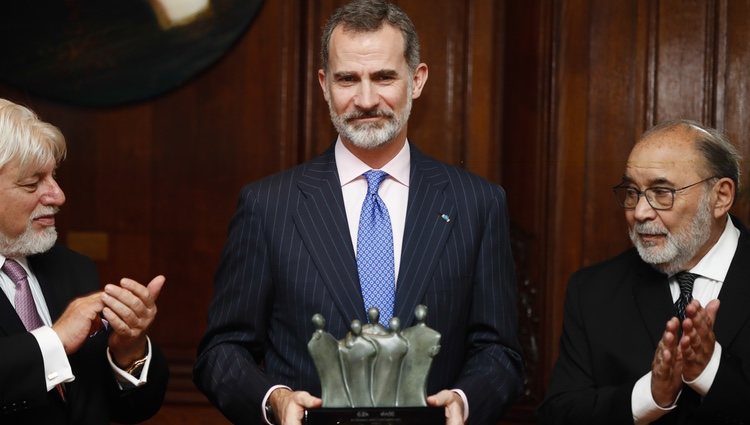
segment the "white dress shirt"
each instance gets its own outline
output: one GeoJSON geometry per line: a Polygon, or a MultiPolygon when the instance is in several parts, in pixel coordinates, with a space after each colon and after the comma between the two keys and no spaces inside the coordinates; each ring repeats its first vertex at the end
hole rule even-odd
{"type": "MultiPolygon", "coordinates": [[[[395,157],[380,169],[388,174],[378,189],[378,194],[385,204],[390,217],[393,234],[395,275],[396,283],[399,271],[403,240],[408,199],[410,168],[410,153],[409,144],[407,141],[395,157]]],[[[339,139],[335,146],[335,155],[337,168],[340,180],[350,234],[353,243],[355,257],[357,250],[358,230],[363,201],[367,192],[367,180],[362,174],[372,169],[348,150],[339,139]]]]}
{"type": "MultiPolygon", "coordinates": [[[[693,293],[693,298],[699,301],[704,308],[710,301],[718,298],[725,278],[738,245],[740,232],[733,224],[730,218],[728,218],[723,232],[718,241],[709,251],[689,272],[699,275],[694,282],[693,293]]],[[[634,422],[636,425],[647,424],[657,420],[662,416],[675,408],[679,401],[679,395],[675,404],[667,408],[663,408],[657,405],[652,396],[651,389],[651,371],[637,381],[633,389],[631,399],[634,422]]],[[[704,370],[694,381],[683,381],[700,395],[705,396],[710,389],[719,367],[721,354],[721,345],[716,341],[712,357],[704,370]]],[[[669,285],[673,300],[676,301],[680,293],[679,286],[674,276],[669,276],[669,285]]]]}

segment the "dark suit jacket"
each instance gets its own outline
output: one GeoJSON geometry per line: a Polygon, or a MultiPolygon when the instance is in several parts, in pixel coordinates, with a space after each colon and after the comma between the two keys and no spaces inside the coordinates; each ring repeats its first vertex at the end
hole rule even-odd
{"type": "MultiPolygon", "coordinates": [[[[321,156],[305,164],[244,187],[216,277],[207,333],[201,343],[194,373],[195,383],[228,418],[236,423],[259,423],[262,399],[271,385],[282,384],[320,396],[320,381],[306,346],[315,329],[310,318],[317,312],[326,318],[326,330],[339,340],[347,333],[352,318],[367,322],[333,149],[321,156]]],[[[470,421],[477,424],[494,423],[521,388],[521,365],[517,340],[516,293],[505,200],[502,189],[464,171],[429,159],[412,146],[409,197],[394,316],[401,318],[403,328],[413,325],[414,306],[423,302],[429,309],[427,324],[442,334],[441,351],[433,362],[428,381],[428,393],[457,387],[466,392],[470,408],[470,421]],[[441,214],[447,214],[451,221],[441,220],[441,214]]]]}
{"type": "MultiPolygon", "coordinates": [[[[575,273],[569,282],[560,347],[560,355],[553,372],[547,396],[539,411],[540,424],[632,424],[631,394],[635,382],[649,371],[654,354],[667,322],[673,315],[672,299],[666,277],[641,260],[635,249],[630,249],[618,257],[575,273]]],[[[714,330],[722,349],[721,363],[713,385],[703,400],[686,385],[676,409],[659,420],[657,424],[703,424],[750,423],[750,307],[750,236],[745,228],[735,220],[735,225],[742,228],[739,244],[719,296],[721,303],[714,330]]]]}
{"type": "MultiPolygon", "coordinates": [[[[47,392],[42,355],[35,338],[27,332],[7,297],[0,296],[0,391],[0,424],[54,425],[61,424],[107,425],[114,421],[132,423],[139,422],[151,416],[159,409],[165,393],[167,378],[167,367],[164,357],[152,341],[153,355],[149,368],[148,383],[137,389],[122,391],[118,389],[113,373],[106,358],[107,334],[103,331],[89,339],[79,351],[68,357],[76,380],[65,385],[67,402],[63,403],[55,390],[47,392]]],[[[100,290],[98,276],[94,264],[87,258],[60,246],[56,246],[45,253],[29,257],[29,264],[40,284],[53,322],[58,319],[72,299],[100,290]]]]}

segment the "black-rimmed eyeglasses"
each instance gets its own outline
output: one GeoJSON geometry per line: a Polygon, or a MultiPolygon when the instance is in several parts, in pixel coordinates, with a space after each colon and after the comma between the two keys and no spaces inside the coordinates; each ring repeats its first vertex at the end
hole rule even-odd
{"type": "Polygon", "coordinates": [[[656,210],[667,210],[672,208],[674,203],[675,193],[719,177],[713,176],[694,183],[677,189],[665,187],[651,187],[647,188],[642,191],[635,187],[624,183],[620,183],[612,188],[616,198],[621,206],[626,209],[634,209],[637,205],[641,196],[644,196],[651,207],[656,210]]]}

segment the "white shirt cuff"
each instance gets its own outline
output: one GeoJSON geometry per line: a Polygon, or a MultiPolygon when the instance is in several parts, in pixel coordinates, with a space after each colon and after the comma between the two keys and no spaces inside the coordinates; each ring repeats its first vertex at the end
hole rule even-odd
{"type": "Polygon", "coordinates": [[[267,425],[273,425],[269,418],[267,416],[265,407],[272,392],[279,388],[283,388],[287,389],[291,391],[290,387],[283,385],[274,385],[267,391],[262,401],[261,406],[262,412],[262,416],[264,420],[267,425]]]}
{"type": "Polygon", "coordinates": [[[651,389],[651,382],[652,374],[649,372],[637,381],[633,388],[631,399],[631,405],[634,423],[636,425],[648,424],[658,419],[675,408],[680,396],[681,392],[678,395],[674,403],[670,406],[666,408],[661,407],[654,401],[651,389]]]}
{"type": "Polygon", "coordinates": [[[722,349],[721,345],[717,342],[715,342],[714,350],[711,358],[702,373],[693,381],[685,381],[683,377],[683,382],[688,385],[701,396],[705,396],[710,389],[718,371],[722,349]]]}
{"type": "Polygon", "coordinates": [[[114,362],[112,358],[108,347],[106,351],[107,358],[121,388],[119,389],[124,389],[132,385],[132,387],[137,387],[145,385],[147,381],[148,372],[152,355],[152,351],[150,339],[147,336],[147,356],[139,377],[137,378],[118,367],[114,362]]]}
{"type": "Polygon", "coordinates": [[[67,382],[71,382],[75,379],[62,343],[57,334],[51,327],[43,326],[30,332],[36,339],[42,353],[47,391],[52,390],[56,385],[67,382]]]}
{"type": "Polygon", "coordinates": [[[454,389],[450,390],[458,394],[461,398],[463,402],[463,422],[466,423],[468,419],[469,415],[469,405],[468,400],[465,394],[462,390],[458,389],[454,389]]]}

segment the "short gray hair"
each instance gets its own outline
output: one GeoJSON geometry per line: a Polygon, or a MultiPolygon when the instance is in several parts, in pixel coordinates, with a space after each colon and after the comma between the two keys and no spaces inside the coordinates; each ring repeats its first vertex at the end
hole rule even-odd
{"type": "Polygon", "coordinates": [[[382,0],[355,0],[336,10],[329,19],[323,30],[321,41],[321,64],[324,72],[328,72],[329,52],[330,41],[334,29],[339,26],[346,31],[352,31],[356,33],[371,32],[379,30],[386,23],[400,30],[404,39],[404,56],[411,72],[415,71],[420,62],[420,48],[419,39],[414,25],[406,13],[396,5],[382,0]]]}

